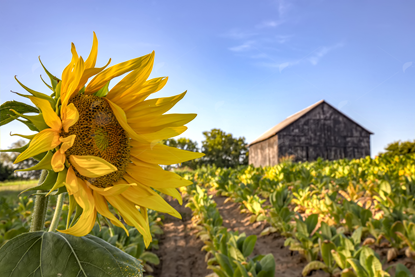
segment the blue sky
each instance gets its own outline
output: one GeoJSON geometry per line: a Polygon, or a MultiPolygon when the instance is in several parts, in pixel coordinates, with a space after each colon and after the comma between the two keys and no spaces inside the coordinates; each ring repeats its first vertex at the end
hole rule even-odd
{"type": "MultiPolygon", "coordinates": [[[[15,74],[24,84],[36,90],[49,93],[38,76],[45,76],[38,61],[39,54],[49,71],[58,76],[70,60],[70,43],[74,42],[80,55],[87,57],[92,43],[92,31],[96,32],[99,42],[98,66],[103,65],[111,58],[113,64],[147,54],[155,49],[156,55],[152,77],[169,76],[169,82],[155,97],[175,95],[187,90],[189,94],[170,112],[185,113],[198,113],[198,117],[188,125],[189,129],[182,135],[200,142],[203,138],[202,132],[217,127],[236,136],[243,136],[250,142],[290,115],[320,100],[324,99],[372,132],[372,157],[381,151],[391,141],[415,139],[415,68],[414,1],[279,1],[275,0],[249,1],[80,1],[2,1],[0,7],[0,102],[17,98],[9,90],[24,92],[13,78],[15,74]]],[[[8,136],[10,132],[29,134],[23,124],[17,122],[1,127],[0,149],[8,148],[17,138],[8,136]]]]}

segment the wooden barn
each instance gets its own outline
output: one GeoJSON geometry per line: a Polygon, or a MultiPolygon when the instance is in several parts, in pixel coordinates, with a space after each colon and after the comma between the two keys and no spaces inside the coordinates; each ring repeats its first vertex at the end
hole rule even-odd
{"type": "Polygon", "coordinates": [[[372,133],[341,112],[325,101],[322,100],[287,118],[266,132],[258,138],[249,144],[249,163],[257,167],[274,165],[278,164],[281,158],[294,155],[294,161],[312,161],[320,157],[324,159],[333,160],[345,158],[352,159],[365,157],[370,155],[370,136],[372,133]]]}

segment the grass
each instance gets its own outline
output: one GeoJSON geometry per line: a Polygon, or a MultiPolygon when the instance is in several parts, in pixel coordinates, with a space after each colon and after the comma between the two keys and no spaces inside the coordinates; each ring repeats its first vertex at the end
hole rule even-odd
{"type": "Polygon", "coordinates": [[[0,187],[1,187],[8,186],[6,187],[17,186],[36,185],[38,182],[38,180],[18,180],[16,181],[0,182],[0,187]]]}
{"type": "MultiPolygon", "coordinates": [[[[18,197],[20,193],[24,190],[37,185],[38,181],[39,180],[30,180],[26,181],[18,180],[19,181],[4,182],[0,182],[0,196],[4,196],[5,197],[9,196],[12,197],[18,197]]],[[[29,195],[33,193],[33,191],[29,192],[27,192],[22,195],[29,195]]]]}

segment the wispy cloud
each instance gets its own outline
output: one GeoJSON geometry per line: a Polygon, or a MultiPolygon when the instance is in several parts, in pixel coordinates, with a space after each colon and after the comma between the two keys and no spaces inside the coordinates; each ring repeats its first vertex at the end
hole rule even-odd
{"type": "Polygon", "coordinates": [[[256,28],[260,29],[267,28],[274,28],[279,26],[285,22],[281,20],[272,21],[274,20],[267,20],[269,21],[264,21],[259,24],[256,25],[256,28]]]}
{"type": "Polygon", "coordinates": [[[263,63],[259,65],[273,68],[278,68],[280,73],[282,70],[286,69],[286,68],[294,66],[300,63],[302,61],[300,60],[293,60],[295,61],[291,61],[280,63],[263,63]]]}
{"type": "Polygon", "coordinates": [[[278,35],[280,36],[276,36],[277,41],[279,44],[283,44],[289,41],[293,36],[294,35],[278,35]]]}
{"type": "Polygon", "coordinates": [[[255,43],[255,41],[251,40],[252,41],[247,41],[240,45],[233,47],[229,48],[229,50],[236,52],[241,52],[246,51],[252,49],[252,48],[255,43]]]}
{"type": "Polygon", "coordinates": [[[280,19],[284,18],[289,10],[292,8],[292,4],[285,0],[278,0],[278,12],[280,19]]]}
{"type": "Polygon", "coordinates": [[[308,60],[312,65],[317,65],[322,57],[324,57],[326,54],[335,49],[343,46],[342,42],[337,44],[332,46],[324,47],[322,47],[317,51],[310,57],[309,56],[308,60]]]}
{"type": "Polygon", "coordinates": [[[324,57],[326,54],[335,49],[343,46],[343,43],[339,43],[332,46],[327,46],[321,47],[311,53],[303,58],[284,62],[265,63],[261,63],[257,65],[274,68],[278,68],[281,73],[284,69],[298,65],[302,63],[307,62],[311,63],[313,65],[317,65],[322,57],[324,57]]]}

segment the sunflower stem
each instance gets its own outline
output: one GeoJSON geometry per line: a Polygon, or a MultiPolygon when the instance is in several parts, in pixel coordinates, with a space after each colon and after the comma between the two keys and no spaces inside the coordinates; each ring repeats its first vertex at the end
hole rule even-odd
{"type": "MultiPolygon", "coordinates": [[[[37,194],[35,200],[34,209],[32,217],[32,221],[30,229],[30,232],[33,232],[43,230],[44,226],[46,213],[48,204],[48,197],[42,194],[45,191],[39,190],[37,190],[37,194]]],[[[38,184],[42,184],[46,178],[47,174],[47,170],[42,170],[41,176],[40,176],[38,184]]]]}
{"type": "Polygon", "coordinates": [[[113,224],[108,220],[106,219],[108,218],[103,217],[104,220],[108,226],[109,231],[110,233],[110,237],[113,237],[114,235],[113,224]]]}
{"type": "Polygon", "coordinates": [[[64,199],[64,197],[65,193],[58,194],[56,206],[54,214],[49,230],[49,232],[53,232],[56,231],[60,218],[62,210],[64,199]]]}

